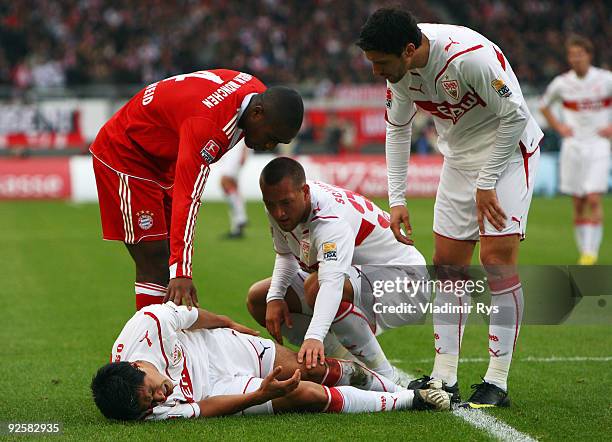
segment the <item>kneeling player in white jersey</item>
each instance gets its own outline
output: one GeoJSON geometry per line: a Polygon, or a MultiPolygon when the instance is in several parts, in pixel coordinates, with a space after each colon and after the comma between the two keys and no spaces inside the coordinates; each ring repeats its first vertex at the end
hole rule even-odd
{"type": "Polygon", "coordinates": [[[551,127],[563,138],[560,157],[560,191],[573,196],[575,236],[580,255],[579,264],[591,265],[596,263],[603,232],[603,208],[601,202],[601,194],[607,193],[610,170],[610,139],[612,135],[611,113],[612,97],[612,72],[591,66],[593,51],[592,43],[584,37],[574,36],[569,38],[566,44],[568,62],[572,70],[558,76],[551,82],[542,98],[542,113],[551,127]],[[559,101],[562,105],[563,122],[559,121],[551,111],[551,106],[559,101]]]}
{"type": "MultiPolygon", "coordinates": [[[[439,136],[438,146],[445,158],[434,208],[434,265],[469,266],[476,242],[480,240],[480,260],[487,270],[493,305],[499,313],[491,315],[489,329],[489,367],[482,383],[477,385],[467,404],[472,407],[509,405],[507,390],[507,377],[522,318],[523,293],[516,268],[520,240],[524,237],[539,155],[539,143],[543,134],[528,109],[516,76],[501,49],[479,33],[462,26],[424,23],[418,24],[412,14],[401,9],[381,8],[369,17],[362,29],[357,43],[372,64],[374,74],[387,80],[386,113],[386,149],[392,229],[398,241],[408,244],[412,241],[399,229],[403,223],[409,236],[411,230],[405,196],[411,139],[411,125],[417,106],[432,116],[439,136]]],[[[459,313],[454,325],[443,324],[434,314],[435,361],[432,375],[456,389],[459,352],[465,321],[459,313]]],[[[460,303],[458,295],[437,293],[435,304],[460,303]]]]}
{"type": "Polygon", "coordinates": [[[256,332],[229,319],[198,308],[191,309],[169,303],[144,307],[128,321],[113,346],[110,363],[100,368],[92,381],[91,387],[95,403],[107,418],[123,420],[159,420],[182,417],[207,417],[238,414],[267,414],[293,411],[350,413],[415,409],[449,410],[450,396],[439,388],[424,390],[404,390],[383,377],[354,362],[328,359],[326,364],[313,370],[303,370],[303,365],[297,363],[294,353],[270,340],[258,337],[256,332]]]}
{"type": "Polygon", "coordinates": [[[407,306],[428,302],[427,295],[422,291],[411,293],[392,290],[379,297],[373,292],[378,281],[428,279],[424,258],[415,247],[398,243],[389,229],[388,214],[360,194],[320,182],[306,181],[304,168],[294,159],[282,157],[269,162],[261,172],[260,185],[271,228],[276,256],[272,277],[254,284],[249,291],[247,305],[252,316],[281,344],[283,335],[293,344],[301,347],[297,357],[300,363],[304,358],[308,369],[325,362],[325,353],[338,357],[346,357],[346,350],[369,368],[388,377],[398,384],[407,385],[410,380],[390,364],[376,338],[377,332],[418,321],[423,315],[421,311],[410,312],[407,306]]]}

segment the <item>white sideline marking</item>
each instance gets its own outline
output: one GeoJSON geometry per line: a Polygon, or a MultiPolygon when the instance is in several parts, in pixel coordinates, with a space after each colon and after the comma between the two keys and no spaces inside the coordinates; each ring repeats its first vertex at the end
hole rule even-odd
{"type": "MultiPolygon", "coordinates": [[[[471,425],[486,432],[494,438],[506,442],[536,442],[536,440],[530,436],[517,430],[509,425],[488,414],[480,409],[454,408],[452,414],[462,419],[471,425]]],[[[401,362],[401,360],[390,360],[390,362],[401,362]]],[[[414,378],[411,373],[406,373],[409,377],[414,378]]],[[[431,359],[426,359],[425,362],[431,362],[431,359]]]]}
{"type": "MultiPolygon", "coordinates": [[[[530,356],[522,358],[516,358],[515,361],[522,362],[536,362],[540,363],[563,362],[608,362],[612,361],[612,356],[596,357],[579,356],[567,357],[549,356],[551,357],[539,357],[530,356]]],[[[488,362],[490,358],[460,358],[460,363],[475,363],[488,362]]],[[[428,363],[433,362],[433,358],[410,361],[414,363],[428,363]]],[[[396,359],[398,360],[389,360],[392,362],[407,362],[402,360],[396,359]]]]}
{"type": "Polygon", "coordinates": [[[471,425],[485,431],[498,440],[505,441],[535,442],[536,440],[530,436],[517,430],[509,425],[478,409],[457,408],[452,411],[452,414],[464,420],[471,425]]]}
{"type": "MultiPolygon", "coordinates": [[[[486,432],[496,439],[503,441],[514,442],[534,442],[537,440],[526,434],[521,432],[492,416],[480,409],[456,408],[452,410],[452,414],[462,419],[471,425],[486,432]]],[[[612,356],[598,357],[575,356],[571,357],[560,357],[556,356],[544,357],[537,357],[529,356],[518,360],[524,362],[542,362],[546,363],[555,362],[582,362],[586,361],[599,362],[607,362],[612,361],[612,356]]],[[[490,358],[461,358],[460,362],[465,363],[488,362],[490,358]]],[[[413,363],[430,363],[434,360],[430,358],[410,361],[413,363]]],[[[400,363],[405,361],[398,359],[391,359],[390,362],[395,363],[400,363]]],[[[406,373],[411,377],[413,375],[406,373]]]]}

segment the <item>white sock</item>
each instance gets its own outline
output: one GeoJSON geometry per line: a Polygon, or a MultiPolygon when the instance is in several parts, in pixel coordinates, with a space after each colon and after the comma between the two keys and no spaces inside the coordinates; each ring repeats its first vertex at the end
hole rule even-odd
{"type": "Polygon", "coordinates": [[[471,304],[471,297],[466,294],[463,296],[458,296],[453,293],[448,293],[441,290],[436,296],[434,300],[434,308],[441,308],[446,305],[463,308],[463,312],[443,313],[433,313],[434,331],[434,348],[436,353],[431,377],[437,379],[444,381],[447,385],[452,386],[457,383],[457,372],[460,349],[463,335],[468,316],[468,308],[471,304]]]}
{"type": "Polygon", "coordinates": [[[587,232],[589,225],[581,221],[577,221],[574,226],[574,231],[575,239],[579,253],[582,254],[587,253],[586,250],[587,232]]]}
{"type": "Polygon", "coordinates": [[[593,223],[588,225],[587,224],[588,230],[588,236],[587,234],[588,242],[585,248],[586,248],[585,252],[589,254],[594,256],[598,256],[599,250],[601,244],[603,233],[603,223],[593,223]]]}
{"type": "Polygon", "coordinates": [[[349,302],[343,301],[330,328],[344,347],[350,351],[352,355],[369,368],[374,371],[387,377],[393,377],[393,369],[386,357],[364,313],[356,306],[349,302]]]}
{"type": "Polygon", "coordinates": [[[488,369],[484,377],[485,381],[507,391],[507,380],[513,353],[519,333],[523,312],[523,290],[517,274],[501,281],[489,281],[492,297],[490,306],[497,307],[497,313],[492,312],[490,316],[489,333],[489,349],[490,361],[488,369]]]}
{"type": "Polygon", "coordinates": [[[326,358],[327,370],[320,384],[330,387],[339,386],[352,386],[363,390],[388,392],[392,393],[405,389],[392,381],[381,375],[356,362],[352,361],[341,360],[333,358],[326,358]]]}
{"type": "Polygon", "coordinates": [[[367,391],[362,390],[349,386],[342,386],[338,387],[324,387],[328,396],[328,404],[323,411],[329,413],[349,413],[372,412],[403,410],[411,408],[414,396],[414,391],[410,390],[404,390],[394,393],[367,391]]]}
{"type": "Polygon", "coordinates": [[[230,219],[231,227],[232,231],[236,231],[240,225],[246,223],[247,219],[245,205],[244,201],[241,195],[238,191],[228,193],[227,198],[230,208],[230,219]]]}

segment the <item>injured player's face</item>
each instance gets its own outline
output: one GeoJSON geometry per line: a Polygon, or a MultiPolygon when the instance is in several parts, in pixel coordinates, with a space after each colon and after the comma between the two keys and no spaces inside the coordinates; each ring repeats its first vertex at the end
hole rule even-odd
{"type": "Polygon", "coordinates": [[[154,365],[145,361],[139,361],[132,364],[137,368],[145,373],[143,384],[138,394],[138,399],[140,408],[143,412],[151,409],[160,404],[164,403],[173,392],[174,386],[171,381],[167,377],[160,373],[154,365]]]}

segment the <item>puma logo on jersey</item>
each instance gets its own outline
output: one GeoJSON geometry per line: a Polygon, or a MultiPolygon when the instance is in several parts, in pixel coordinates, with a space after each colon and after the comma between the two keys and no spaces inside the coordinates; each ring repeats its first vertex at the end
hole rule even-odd
{"type": "Polygon", "coordinates": [[[459,121],[462,116],[477,106],[487,107],[483,99],[473,90],[466,93],[457,104],[452,104],[445,101],[441,103],[436,103],[429,101],[415,101],[415,104],[427,112],[436,117],[444,119],[451,119],[454,125],[459,121]]]}
{"type": "Polygon", "coordinates": [[[420,92],[422,94],[424,94],[424,92],[422,88],[423,86],[423,84],[421,84],[420,83],[419,88],[412,87],[408,87],[410,88],[408,89],[413,91],[420,92]]]}
{"type": "Polygon", "coordinates": [[[455,44],[460,44],[459,42],[453,41],[451,37],[449,37],[450,42],[444,47],[444,49],[447,53],[448,52],[452,45],[455,44]]]}
{"type": "Polygon", "coordinates": [[[147,329],[145,336],[138,342],[143,342],[146,338],[147,344],[150,348],[152,346],[152,342],[149,338],[148,331],[147,329]]]}

